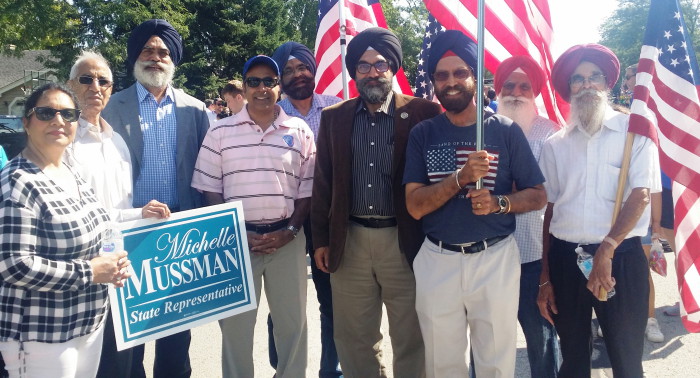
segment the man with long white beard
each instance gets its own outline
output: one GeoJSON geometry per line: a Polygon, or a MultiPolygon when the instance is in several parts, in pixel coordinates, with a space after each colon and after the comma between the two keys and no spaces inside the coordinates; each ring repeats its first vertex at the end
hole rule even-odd
{"type": "MultiPolygon", "coordinates": [[[[102,113],[103,118],[123,137],[129,147],[133,168],[133,207],[142,207],[153,198],[165,204],[174,212],[196,208],[204,205],[202,194],[190,186],[199,149],[209,127],[209,123],[204,103],[171,86],[176,66],[182,58],[182,39],[178,32],[165,20],[152,19],[142,23],[132,31],[127,44],[128,60],[137,83],[113,96],[102,113]]],[[[191,338],[189,330],[156,340],[154,378],[190,377],[191,372],[188,353],[191,338]]],[[[143,362],[143,344],[133,348],[133,357],[131,377],[146,377],[143,362]]]]}
{"type": "Polygon", "coordinates": [[[634,136],[630,165],[621,210],[613,224],[612,217],[629,120],[629,116],[612,110],[608,102],[608,93],[619,77],[619,61],[612,51],[598,43],[570,47],[554,64],[552,74],[554,87],[563,99],[571,102],[571,111],[567,126],[548,139],[543,148],[540,165],[545,176],[548,204],[544,220],[543,263],[538,300],[541,314],[555,325],[560,338],[563,361],[559,372],[562,377],[591,377],[591,309],[595,308],[615,377],[643,377],[642,359],[649,287],[647,276],[648,269],[640,238],[646,234],[650,219],[649,193],[660,189],[658,159],[653,142],[640,134],[634,136]],[[576,261],[584,252],[594,256],[588,279],[583,273],[576,261]],[[606,301],[597,299],[601,288],[608,292],[615,289],[615,294],[606,301]]]}
{"type": "MultiPolygon", "coordinates": [[[[542,267],[542,233],[544,209],[516,214],[516,228],[514,236],[520,252],[520,260],[521,268],[518,319],[526,339],[529,363],[532,377],[556,377],[561,359],[555,327],[541,316],[537,305],[538,285],[542,267]]],[[[542,148],[546,139],[556,132],[558,128],[557,124],[549,119],[538,115],[534,99],[539,95],[545,78],[539,65],[529,56],[522,55],[509,58],[500,63],[494,76],[494,89],[498,94],[499,102],[498,113],[512,119],[523,131],[534,156],[539,161],[542,148]]]]}

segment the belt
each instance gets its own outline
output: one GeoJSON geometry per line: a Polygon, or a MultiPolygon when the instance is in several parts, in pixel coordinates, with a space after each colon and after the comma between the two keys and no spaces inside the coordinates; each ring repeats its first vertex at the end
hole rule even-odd
{"type": "Polygon", "coordinates": [[[486,249],[490,246],[495,244],[507,237],[507,235],[502,236],[498,236],[486,239],[481,241],[470,243],[466,243],[462,245],[458,245],[448,244],[441,241],[429,235],[427,235],[428,240],[443,249],[450,250],[450,251],[459,252],[463,254],[471,254],[480,252],[486,249]]]}
{"type": "Polygon", "coordinates": [[[288,226],[290,219],[284,219],[279,221],[267,224],[256,224],[245,222],[245,226],[247,231],[251,231],[259,234],[263,234],[279,230],[284,228],[288,226]]]}
{"type": "Polygon", "coordinates": [[[397,222],[396,218],[363,218],[354,216],[350,216],[350,220],[362,226],[369,228],[382,228],[393,227],[397,226],[397,222]]]}

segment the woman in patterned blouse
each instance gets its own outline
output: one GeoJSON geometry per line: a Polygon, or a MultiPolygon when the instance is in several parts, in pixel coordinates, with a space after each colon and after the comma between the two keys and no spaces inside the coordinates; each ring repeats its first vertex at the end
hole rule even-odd
{"type": "Polygon", "coordinates": [[[99,362],[104,320],[107,303],[107,283],[120,287],[128,276],[127,268],[130,263],[124,251],[100,256],[99,251],[108,216],[87,184],[62,161],[62,155],[75,136],[79,113],[74,95],[64,87],[52,82],[38,88],[26,101],[23,122],[27,135],[27,145],[20,155],[9,162],[0,175],[0,350],[10,377],[94,377],[99,362]]]}

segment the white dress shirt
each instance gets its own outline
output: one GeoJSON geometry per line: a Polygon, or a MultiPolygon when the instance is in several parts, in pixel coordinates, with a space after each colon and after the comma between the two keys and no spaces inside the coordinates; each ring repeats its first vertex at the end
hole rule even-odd
{"type": "MultiPolygon", "coordinates": [[[[549,202],[554,204],[549,232],[559,239],[576,243],[600,243],[610,231],[618,178],[622,161],[629,117],[608,107],[601,129],[595,135],[590,136],[582,130],[578,124],[574,123],[559,131],[546,141],[540,160],[540,166],[546,180],[544,184],[549,202]]],[[[651,192],[658,192],[661,188],[659,173],[658,151],[654,143],[645,136],[635,135],[632,151],[630,167],[624,192],[623,207],[633,188],[649,188],[651,192]]],[[[627,237],[646,235],[650,219],[650,206],[647,206],[636,225],[627,237]]]]}
{"type": "Polygon", "coordinates": [[[66,151],[64,158],[66,162],[77,170],[83,179],[92,187],[101,203],[108,211],[112,221],[121,222],[141,218],[141,209],[132,207],[133,194],[131,161],[128,148],[122,137],[113,131],[112,127],[101,117],[102,133],[98,127],[79,117],[75,141],[66,151]]]}

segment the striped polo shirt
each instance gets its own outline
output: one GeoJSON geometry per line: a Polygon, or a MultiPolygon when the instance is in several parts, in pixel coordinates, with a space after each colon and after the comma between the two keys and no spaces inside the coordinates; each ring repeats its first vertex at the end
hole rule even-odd
{"type": "Polygon", "coordinates": [[[225,202],[242,201],[246,222],[261,223],[269,223],[291,217],[296,199],[311,197],[316,148],[312,131],[304,121],[298,118],[289,116],[277,105],[279,116],[265,131],[251,120],[246,107],[234,116],[222,119],[209,129],[199,153],[192,180],[192,187],[198,190],[218,193],[222,193],[225,202]]]}

